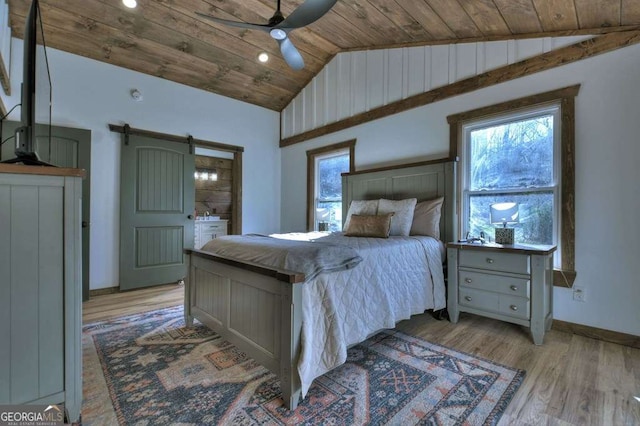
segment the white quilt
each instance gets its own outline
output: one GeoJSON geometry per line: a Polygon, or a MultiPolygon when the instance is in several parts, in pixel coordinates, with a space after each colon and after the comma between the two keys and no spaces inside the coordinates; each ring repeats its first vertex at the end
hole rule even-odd
{"type": "Polygon", "coordinates": [[[340,234],[332,234],[320,240],[348,245],[356,249],[363,260],[357,267],[342,272],[324,273],[304,283],[303,300],[302,348],[298,368],[302,383],[302,393],[304,397],[314,379],[345,362],[348,347],[364,340],[374,332],[384,328],[393,328],[397,322],[429,309],[439,310],[445,307],[445,292],[441,253],[442,243],[430,237],[391,237],[387,239],[346,237],[340,234]]]}

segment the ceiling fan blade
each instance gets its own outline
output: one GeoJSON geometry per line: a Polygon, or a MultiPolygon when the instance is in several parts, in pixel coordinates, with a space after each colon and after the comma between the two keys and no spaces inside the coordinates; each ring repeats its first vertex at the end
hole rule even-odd
{"type": "Polygon", "coordinates": [[[304,61],[301,55],[297,49],[293,44],[288,37],[279,40],[275,39],[279,42],[281,52],[285,60],[290,67],[295,70],[300,70],[304,68],[304,61]]]}
{"type": "Polygon", "coordinates": [[[303,27],[316,21],[329,11],[335,4],[338,0],[307,0],[297,8],[283,21],[276,25],[276,28],[282,28],[293,29],[303,27]]]}
{"type": "Polygon", "coordinates": [[[260,30],[267,31],[271,28],[268,24],[255,24],[229,20],[223,19],[197,12],[194,13],[198,15],[214,22],[220,23],[226,25],[242,28],[260,30]]]}

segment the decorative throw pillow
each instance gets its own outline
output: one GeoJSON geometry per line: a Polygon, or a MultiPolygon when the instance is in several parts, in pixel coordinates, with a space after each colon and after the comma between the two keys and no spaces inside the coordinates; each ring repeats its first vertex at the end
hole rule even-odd
{"type": "Polygon", "coordinates": [[[347,228],[346,227],[344,236],[359,237],[367,237],[388,238],[390,230],[393,213],[390,213],[382,215],[352,215],[347,228]]]}
{"type": "Polygon", "coordinates": [[[414,211],[417,202],[417,198],[409,198],[411,199],[397,200],[380,199],[378,206],[378,214],[395,213],[392,219],[390,235],[395,236],[409,236],[413,219],[414,211]]]}
{"type": "Polygon", "coordinates": [[[437,239],[440,239],[440,227],[441,211],[444,197],[439,197],[437,198],[417,203],[414,212],[413,221],[410,232],[410,235],[417,235],[430,236],[437,239]]]}
{"type": "Polygon", "coordinates": [[[351,216],[355,214],[358,215],[371,215],[375,216],[377,213],[379,200],[353,200],[349,206],[349,207],[343,228],[343,230],[346,230],[349,224],[351,216]]]}

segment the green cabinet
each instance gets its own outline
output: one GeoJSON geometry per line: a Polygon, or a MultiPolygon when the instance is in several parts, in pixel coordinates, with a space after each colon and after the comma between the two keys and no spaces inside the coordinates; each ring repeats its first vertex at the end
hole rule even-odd
{"type": "Polygon", "coordinates": [[[81,315],[82,278],[81,255],[81,218],[82,170],[10,165],[0,165],[0,292],[0,404],[64,404],[70,421],[78,421],[82,400],[81,315]]]}

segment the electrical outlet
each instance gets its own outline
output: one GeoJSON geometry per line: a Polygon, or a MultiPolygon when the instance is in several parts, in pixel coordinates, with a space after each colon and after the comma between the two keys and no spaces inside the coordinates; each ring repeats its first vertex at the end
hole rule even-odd
{"type": "Polygon", "coordinates": [[[574,286],[573,289],[573,299],[574,301],[585,302],[586,298],[586,292],[584,288],[579,286],[574,286]]]}

